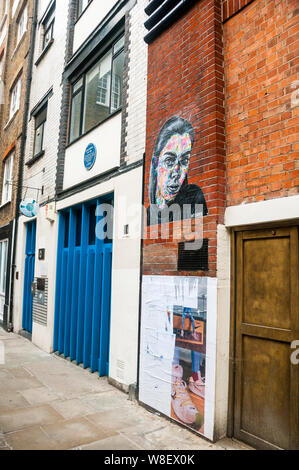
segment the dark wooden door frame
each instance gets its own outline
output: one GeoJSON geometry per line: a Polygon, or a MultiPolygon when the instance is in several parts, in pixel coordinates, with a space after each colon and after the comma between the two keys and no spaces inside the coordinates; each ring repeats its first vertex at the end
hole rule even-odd
{"type": "MultiPolygon", "coordinates": [[[[294,220],[292,221],[284,221],[280,222],[278,221],[269,223],[238,226],[231,228],[231,274],[230,297],[230,336],[229,359],[229,390],[228,407],[227,430],[228,437],[234,437],[234,419],[235,397],[235,375],[236,369],[235,365],[236,349],[236,240],[238,232],[252,230],[275,229],[283,227],[299,227],[299,220],[294,220]]],[[[299,428],[296,436],[299,443],[299,428]]],[[[299,324],[299,318],[296,323],[299,324]]]]}

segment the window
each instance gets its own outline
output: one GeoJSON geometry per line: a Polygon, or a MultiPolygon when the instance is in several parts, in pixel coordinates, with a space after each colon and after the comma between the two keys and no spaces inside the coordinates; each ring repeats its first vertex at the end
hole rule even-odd
{"type": "Polygon", "coordinates": [[[45,105],[39,112],[39,113],[35,115],[35,127],[34,148],[34,157],[40,154],[44,149],[44,131],[45,125],[47,118],[47,105],[45,105]]]}
{"type": "Polygon", "coordinates": [[[0,105],[4,104],[5,102],[5,88],[4,83],[2,79],[3,61],[3,54],[0,58],[0,105]]]}
{"type": "Polygon", "coordinates": [[[99,60],[78,80],[74,84],[72,90],[72,101],[71,108],[69,142],[73,141],[90,130],[110,115],[121,107],[122,99],[122,90],[124,59],[124,37],[121,37],[100,60],[99,60]]]}
{"type": "Polygon", "coordinates": [[[55,4],[54,2],[53,6],[49,12],[49,13],[43,22],[43,29],[44,33],[43,38],[43,45],[42,49],[44,50],[49,44],[53,38],[54,31],[55,13],[55,4]]]}
{"type": "Polygon", "coordinates": [[[79,17],[88,5],[92,0],[77,0],[77,18],[79,18],[79,17]]]}
{"type": "Polygon", "coordinates": [[[21,78],[19,78],[14,86],[11,91],[10,96],[10,120],[18,110],[20,105],[21,84],[21,78]]]}
{"type": "Polygon", "coordinates": [[[12,152],[6,159],[4,162],[3,182],[2,195],[2,200],[1,204],[3,205],[11,201],[12,193],[12,181],[13,161],[14,155],[12,152]]]}
{"type": "Polygon", "coordinates": [[[8,242],[8,240],[3,240],[5,241],[0,241],[0,295],[4,296],[5,295],[6,285],[6,280],[7,262],[8,242]]]}
{"type": "Polygon", "coordinates": [[[18,44],[26,31],[27,27],[28,14],[27,5],[23,10],[23,11],[18,22],[17,42],[18,44]]]}

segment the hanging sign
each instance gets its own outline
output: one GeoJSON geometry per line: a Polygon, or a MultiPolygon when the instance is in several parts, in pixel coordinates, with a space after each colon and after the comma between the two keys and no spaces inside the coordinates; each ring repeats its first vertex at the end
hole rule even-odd
{"type": "Polygon", "coordinates": [[[92,143],[90,143],[87,147],[85,151],[84,158],[84,165],[86,169],[88,171],[92,169],[95,163],[97,155],[97,150],[94,144],[92,143]]]}
{"type": "Polygon", "coordinates": [[[20,206],[20,210],[23,215],[29,218],[35,217],[38,214],[39,210],[39,204],[33,199],[25,199],[21,202],[20,206]]]}

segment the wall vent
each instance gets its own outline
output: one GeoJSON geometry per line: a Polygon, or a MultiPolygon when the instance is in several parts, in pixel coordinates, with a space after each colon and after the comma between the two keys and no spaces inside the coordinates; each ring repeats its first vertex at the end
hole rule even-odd
{"type": "Polygon", "coordinates": [[[119,379],[124,380],[125,372],[125,362],[121,360],[117,360],[117,376],[119,379]]]}
{"type": "Polygon", "coordinates": [[[202,247],[198,250],[185,249],[185,243],[179,243],[178,248],[178,271],[209,271],[209,240],[204,238],[202,247]]]}

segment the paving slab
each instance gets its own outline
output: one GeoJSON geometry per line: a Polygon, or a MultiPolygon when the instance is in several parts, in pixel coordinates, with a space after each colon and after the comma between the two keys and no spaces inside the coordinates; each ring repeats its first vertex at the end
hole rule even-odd
{"type": "Polygon", "coordinates": [[[0,339],[5,345],[5,364],[0,366],[0,450],[64,450],[71,449],[94,450],[197,450],[201,449],[240,450],[248,449],[248,447],[231,439],[225,439],[213,444],[160,416],[149,412],[135,402],[129,401],[127,395],[109,384],[106,378],[101,378],[59,356],[46,354],[25,338],[0,330],[0,339]]]}
{"type": "Polygon", "coordinates": [[[138,425],[140,419],[138,415],[138,411],[134,408],[130,410],[127,406],[126,408],[120,408],[112,409],[87,416],[87,419],[95,425],[99,427],[105,426],[105,428],[115,432],[119,432],[126,428],[130,426],[138,425]]]}
{"type": "Polygon", "coordinates": [[[44,406],[24,408],[2,412],[0,414],[0,429],[2,433],[7,433],[20,430],[31,427],[37,425],[52,423],[63,419],[51,406],[45,405],[44,406]]]}
{"type": "Polygon", "coordinates": [[[85,418],[80,418],[62,422],[57,422],[54,424],[48,425],[44,425],[43,429],[49,437],[57,443],[57,449],[70,449],[80,445],[90,443],[104,439],[113,435],[114,433],[103,428],[101,429],[95,426],[85,418]]]}
{"type": "Polygon", "coordinates": [[[57,400],[51,403],[51,405],[65,420],[71,419],[76,417],[85,416],[91,414],[95,412],[94,408],[93,408],[83,401],[85,399],[71,399],[66,401],[57,400]]]}
{"type": "Polygon", "coordinates": [[[84,450],[107,450],[111,451],[122,450],[141,450],[144,448],[139,446],[135,443],[131,441],[126,437],[121,435],[117,435],[84,446],[79,449],[84,450]]]}
{"type": "Polygon", "coordinates": [[[95,394],[87,396],[85,402],[89,405],[94,409],[100,411],[104,411],[113,410],[120,407],[129,406],[132,404],[128,399],[128,396],[124,395],[124,393],[114,389],[115,390],[104,393],[99,394],[95,394]]]}
{"type": "Polygon", "coordinates": [[[18,408],[23,408],[28,406],[29,404],[25,399],[20,392],[14,392],[10,391],[10,392],[9,392],[4,391],[0,392],[0,414],[11,409],[12,410],[18,408]]]}
{"type": "Polygon", "coordinates": [[[10,433],[6,435],[6,441],[8,445],[11,450],[57,450],[57,442],[49,437],[43,430],[40,426],[33,426],[21,431],[10,433]]]}
{"type": "Polygon", "coordinates": [[[40,387],[38,388],[28,389],[20,393],[22,394],[22,395],[27,401],[30,405],[39,405],[53,402],[59,398],[59,396],[48,388],[46,387],[40,387]]]}

